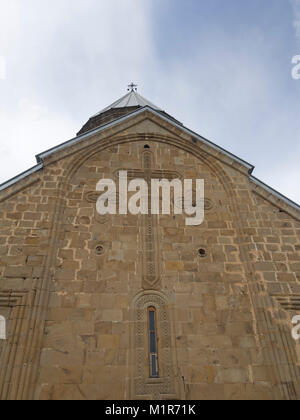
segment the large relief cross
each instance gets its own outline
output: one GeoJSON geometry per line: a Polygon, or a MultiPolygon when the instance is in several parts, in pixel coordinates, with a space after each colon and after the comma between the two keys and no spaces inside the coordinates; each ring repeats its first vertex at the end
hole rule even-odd
{"type": "Polygon", "coordinates": [[[146,150],[143,152],[142,163],[143,169],[120,169],[127,172],[128,179],[142,178],[148,183],[148,214],[142,216],[142,227],[141,231],[142,237],[142,242],[143,246],[141,251],[143,264],[142,287],[145,290],[157,290],[161,288],[160,262],[159,241],[159,234],[158,215],[151,215],[151,179],[166,179],[170,181],[174,179],[180,179],[181,175],[175,171],[153,169],[153,156],[152,152],[146,150]]]}

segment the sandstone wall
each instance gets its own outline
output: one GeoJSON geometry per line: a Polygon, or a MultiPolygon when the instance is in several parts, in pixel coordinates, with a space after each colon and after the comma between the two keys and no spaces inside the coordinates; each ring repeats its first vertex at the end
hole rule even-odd
{"type": "MultiPolygon", "coordinates": [[[[49,159],[43,171],[23,181],[1,198],[0,207],[0,314],[8,319],[8,341],[0,343],[0,399],[133,399],[137,398],[210,399],[295,399],[300,397],[299,382],[299,347],[291,337],[291,317],[297,313],[297,303],[300,299],[300,224],[294,213],[284,206],[278,207],[270,197],[251,183],[244,169],[210,154],[176,132],[166,135],[167,126],[158,128],[156,134],[140,133],[141,129],[127,127],[122,133],[103,144],[96,139],[85,149],[71,149],[72,154],[49,159]],[[102,178],[117,178],[118,170],[144,171],[147,158],[152,170],[165,172],[165,176],[205,179],[205,222],[199,227],[185,226],[185,216],[153,216],[149,222],[142,216],[98,216],[95,210],[97,182],[102,178]],[[158,314],[159,359],[160,379],[149,379],[146,312],[148,306],[155,306],[158,314]]],[[[145,121],[144,131],[152,130],[145,121]]]]}

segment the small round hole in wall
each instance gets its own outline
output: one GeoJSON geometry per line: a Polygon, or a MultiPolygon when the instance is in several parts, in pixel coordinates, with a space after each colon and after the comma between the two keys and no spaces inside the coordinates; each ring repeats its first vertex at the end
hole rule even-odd
{"type": "Polygon", "coordinates": [[[144,149],[150,149],[150,147],[147,143],[144,147],[144,149]]]}
{"type": "Polygon", "coordinates": [[[206,255],[206,250],[204,248],[200,248],[198,251],[198,255],[202,258],[206,257],[207,253],[206,255]]]}
{"type": "Polygon", "coordinates": [[[104,254],[104,247],[101,245],[100,245],[96,247],[96,254],[99,256],[104,254]]]}

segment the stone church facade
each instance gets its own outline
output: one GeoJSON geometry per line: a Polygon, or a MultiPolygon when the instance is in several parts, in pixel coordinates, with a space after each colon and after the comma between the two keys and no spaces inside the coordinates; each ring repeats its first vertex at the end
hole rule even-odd
{"type": "Polygon", "coordinates": [[[195,400],[217,399],[247,399],[296,400],[300,398],[300,341],[292,339],[292,317],[300,314],[300,207],[253,177],[251,165],[189,130],[176,120],[132,90],[128,95],[90,119],[74,139],[39,155],[37,167],[0,186],[0,325],[4,336],[0,336],[0,400],[117,399],[195,400]],[[119,170],[127,170],[130,177],[178,179],[205,179],[205,220],[200,226],[186,226],[184,215],[99,215],[96,210],[98,180],[104,178],[117,179],[119,170]]]}

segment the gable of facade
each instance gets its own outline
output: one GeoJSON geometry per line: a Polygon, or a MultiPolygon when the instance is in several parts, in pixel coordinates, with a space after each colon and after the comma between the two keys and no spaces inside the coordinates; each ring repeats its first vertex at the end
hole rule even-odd
{"type": "Polygon", "coordinates": [[[1,227],[0,258],[0,314],[9,319],[6,342],[2,345],[0,369],[0,399],[152,399],[184,399],[235,398],[296,399],[299,395],[299,346],[291,337],[291,318],[295,308],[285,302],[293,302],[299,294],[300,227],[298,206],[266,189],[249,175],[253,167],[190,132],[147,106],[38,156],[42,167],[3,189],[0,200],[1,227]],[[197,228],[185,226],[183,215],[146,217],[129,215],[99,216],[96,211],[96,183],[103,178],[117,179],[118,170],[127,170],[139,174],[149,167],[167,177],[205,179],[205,222],[197,228]],[[147,315],[148,308],[154,308],[157,314],[158,356],[159,378],[150,378],[147,315]]]}

